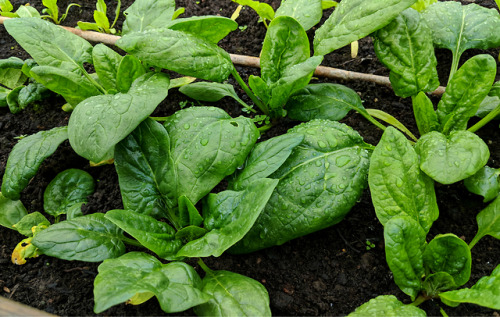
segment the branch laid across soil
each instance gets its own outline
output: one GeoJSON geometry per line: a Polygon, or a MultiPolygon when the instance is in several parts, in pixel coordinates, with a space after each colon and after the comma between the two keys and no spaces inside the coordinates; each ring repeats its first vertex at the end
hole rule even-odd
{"type": "MultiPolygon", "coordinates": [[[[388,77],[370,74],[348,71],[340,69],[322,66],[319,66],[314,73],[315,76],[328,78],[332,79],[353,81],[357,80],[371,82],[384,86],[391,87],[390,81],[388,77]]],[[[110,45],[115,45],[116,41],[121,38],[119,36],[91,31],[82,31],[82,30],[69,27],[61,26],[65,29],[89,41],[102,43],[110,45]]],[[[233,54],[230,54],[232,62],[236,65],[249,67],[260,68],[260,59],[257,57],[233,54]]],[[[446,87],[440,86],[430,94],[435,95],[442,95],[446,87]]],[[[10,18],[0,16],[0,24],[3,24],[5,20],[10,18]]]]}

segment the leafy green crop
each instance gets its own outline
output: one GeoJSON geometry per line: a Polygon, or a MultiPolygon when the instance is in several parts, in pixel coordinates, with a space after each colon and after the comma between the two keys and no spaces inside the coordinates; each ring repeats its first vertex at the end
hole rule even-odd
{"type": "Polygon", "coordinates": [[[60,16],[62,17],[59,17],[59,9],[57,5],[57,0],[42,0],[42,3],[46,8],[42,10],[42,13],[47,13],[47,15],[40,16],[43,18],[50,18],[55,24],[59,24],[64,21],[67,16],[69,12],[69,10],[72,6],[76,6],[80,7],[80,5],[73,3],[69,4],[66,9],[65,13],[60,16]]]}
{"type": "Polygon", "coordinates": [[[113,28],[118,20],[121,6],[121,0],[117,0],[117,3],[115,11],[115,17],[111,25],[107,16],[107,6],[104,0],[97,0],[96,5],[96,9],[93,15],[95,23],[84,22],[80,21],[77,23],[79,28],[83,30],[91,30],[99,32],[115,34],[117,31],[113,28]]]}

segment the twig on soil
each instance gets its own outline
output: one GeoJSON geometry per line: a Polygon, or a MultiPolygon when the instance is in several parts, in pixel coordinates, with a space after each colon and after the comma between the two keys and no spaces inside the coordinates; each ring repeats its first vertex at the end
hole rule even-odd
{"type": "MultiPolygon", "coordinates": [[[[315,76],[340,80],[355,81],[357,80],[371,82],[384,86],[391,87],[390,81],[388,77],[370,74],[348,71],[340,69],[322,66],[319,66],[314,73],[315,76]]],[[[91,31],[82,31],[82,30],[69,27],[61,26],[65,29],[89,41],[103,43],[109,45],[115,45],[116,41],[121,38],[119,36],[91,31]]],[[[230,54],[232,62],[236,65],[249,67],[260,68],[260,59],[257,57],[234,54],[230,54]]],[[[433,95],[442,95],[446,88],[440,85],[436,90],[431,93],[433,95]]],[[[10,19],[7,17],[0,17],[0,24],[3,24],[5,20],[10,19]]]]}
{"type": "Polygon", "coordinates": [[[336,230],[338,234],[347,246],[353,250],[357,253],[361,253],[361,251],[360,251],[351,245],[343,236],[337,228],[336,230]]]}

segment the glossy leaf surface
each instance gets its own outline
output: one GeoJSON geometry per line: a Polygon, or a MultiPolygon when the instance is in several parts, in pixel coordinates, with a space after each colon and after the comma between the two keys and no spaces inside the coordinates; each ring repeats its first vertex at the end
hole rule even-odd
{"type": "Polygon", "coordinates": [[[95,301],[94,312],[99,313],[111,307],[142,295],[148,299],[155,295],[161,307],[167,313],[181,312],[195,306],[206,302],[211,297],[201,292],[202,284],[201,279],[192,267],[182,262],[172,262],[168,264],[163,264],[153,256],[144,253],[130,252],[118,258],[104,261],[98,268],[98,274],[94,282],[94,297],[95,301]]]}
{"type": "Polygon", "coordinates": [[[429,176],[436,181],[443,184],[452,184],[473,175],[487,163],[490,154],[487,145],[476,135],[467,131],[455,131],[447,136],[438,132],[434,131],[423,135],[418,141],[415,148],[420,157],[420,168],[429,176]]]}
{"type": "Polygon", "coordinates": [[[3,178],[1,190],[2,194],[6,197],[15,200],[19,199],[21,191],[26,187],[29,181],[36,173],[41,164],[47,157],[54,153],[58,146],[68,138],[67,127],[58,127],[46,131],[42,131],[24,138],[19,141],[14,147],[11,152],[8,159],[3,178]]]}
{"type": "Polygon", "coordinates": [[[418,156],[410,143],[403,134],[394,128],[387,128],[372,155],[370,163],[370,169],[368,178],[372,199],[378,219],[384,225],[393,217],[401,215],[407,215],[419,223],[423,230],[427,233],[439,214],[433,183],[429,177],[420,171],[418,156]]]}
{"type": "Polygon", "coordinates": [[[26,209],[23,204],[20,200],[12,200],[6,197],[0,192],[0,225],[10,229],[16,230],[12,226],[20,221],[28,214],[26,209]]]}
{"type": "Polygon", "coordinates": [[[500,198],[498,197],[478,214],[476,218],[478,225],[478,231],[476,235],[471,243],[471,247],[477,243],[480,239],[486,235],[490,235],[496,238],[496,239],[500,239],[500,198]]]}
{"type": "Polygon", "coordinates": [[[487,202],[492,200],[496,198],[500,191],[500,179],[499,181],[500,170],[484,166],[475,174],[469,177],[464,180],[464,184],[469,191],[475,194],[483,196],[484,198],[483,202],[487,202]]]}
{"type": "Polygon", "coordinates": [[[322,14],[322,0],[287,0],[282,2],[278,9],[276,10],[275,17],[276,18],[280,16],[288,16],[293,18],[299,22],[305,31],[309,30],[321,20],[322,14]]]}
{"type": "Polygon", "coordinates": [[[166,97],[169,84],[169,79],[167,75],[160,73],[149,73],[141,77],[134,82],[128,93],[124,94],[94,96],[87,99],[76,107],[69,120],[68,129],[69,140],[73,149],[80,155],[94,162],[99,162],[111,158],[114,146],[129,134],[148,116],[153,112],[158,104],[166,97]]]}
{"type": "Polygon", "coordinates": [[[19,233],[28,237],[33,237],[33,227],[40,226],[46,226],[46,227],[50,226],[50,222],[39,212],[34,212],[26,215],[18,222],[13,226],[19,233]]]}
{"type": "Polygon", "coordinates": [[[112,90],[119,91],[116,84],[118,68],[123,57],[110,48],[103,44],[97,44],[93,49],[92,53],[93,63],[96,72],[103,87],[108,91],[112,90]]]}
{"type": "Polygon", "coordinates": [[[417,96],[412,96],[412,102],[413,110],[418,129],[421,136],[429,132],[439,130],[440,127],[437,115],[434,109],[433,103],[425,93],[421,92],[416,95],[417,96]]]}
{"type": "Polygon", "coordinates": [[[122,31],[123,35],[134,32],[140,32],[145,30],[164,27],[169,21],[171,21],[175,11],[175,0],[139,0],[141,1],[136,1],[129,7],[124,12],[126,19],[123,25],[122,31]]]}
{"type": "Polygon", "coordinates": [[[457,286],[453,277],[449,273],[445,272],[439,272],[426,276],[425,280],[422,284],[425,291],[429,296],[436,296],[440,293],[444,291],[456,288],[457,286]]]}
{"type": "Polygon", "coordinates": [[[122,255],[125,251],[125,247],[121,239],[124,236],[122,230],[104,217],[104,214],[96,213],[60,222],[52,225],[48,228],[36,234],[32,241],[33,244],[41,250],[44,254],[66,260],[74,260],[90,262],[99,262],[109,258],[113,258],[122,255]]]}
{"type": "Polygon", "coordinates": [[[350,43],[360,39],[385,26],[403,11],[416,2],[416,0],[373,0],[369,1],[359,0],[341,1],[334,11],[323,25],[316,31],[314,41],[314,47],[315,55],[325,55],[350,43]]]}
{"type": "Polygon", "coordinates": [[[238,24],[233,20],[225,17],[217,16],[202,16],[200,17],[192,17],[173,20],[168,27],[169,29],[186,32],[206,40],[212,43],[216,44],[230,33],[238,28],[238,24]]]}
{"type": "Polygon", "coordinates": [[[44,195],[44,211],[49,214],[55,217],[59,215],[67,213],[68,209],[73,205],[87,202],[87,196],[91,195],[94,191],[94,181],[91,175],[82,170],[76,169],[68,169],[58,174],[49,184],[45,190],[44,195]]]}
{"type": "Polygon", "coordinates": [[[134,81],[146,73],[146,69],[139,60],[135,56],[127,55],[122,58],[117,70],[116,79],[116,84],[118,91],[123,93],[127,93],[131,87],[134,81]]]}
{"type": "Polygon", "coordinates": [[[432,91],[439,86],[439,80],[437,74],[437,61],[434,54],[434,50],[431,32],[418,12],[410,8],[404,11],[385,27],[374,33],[374,44],[376,53],[379,59],[391,70],[390,77],[391,84],[396,94],[401,97],[408,97],[416,94],[421,91],[425,92],[432,91]]]}
{"type": "Polygon", "coordinates": [[[231,97],[237,100],[240,99],[236,93],[233,86],[229,84],[225,84],[209,82],[196,82],[180,87],[179,91],[192,99],[211,102],[215,102],[225,97],[231,97]]]}
{"type": "Polygon", "coordinates": [[[426,312],[415,306],[406,305],[399,301],[395,296],[391,295],[381,295],[371,300],[357,308],[354,312],[348,315],[350,317],[377,316],[397,317],[400,316],[425,317],[427,316],[426,312]]]}
{"type": "Polygon", "coordinates": [[[227,271],[214,271],[207,274],[203,280],[203,293],[210,295],[212,298],[205,304],[195,307],[195,313],[199,316],[271,316],[269,296],[264,286],[255,280],[239,274],[227,271]]]}

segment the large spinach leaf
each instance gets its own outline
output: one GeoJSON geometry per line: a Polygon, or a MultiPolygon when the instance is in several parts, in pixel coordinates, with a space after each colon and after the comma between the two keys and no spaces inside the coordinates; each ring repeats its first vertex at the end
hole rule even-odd
{"type": "Polygon", "coordinates": [[[404,11],[389,24],[383,28],[374,33],[374,40],[375,51],[379,59],[391,70],[390,77],[391,83],[396,95],[403,97],[408,97],[414,95],[422,91],[426,92],[435,90],[439,85],[436,66],[437,62],[434,52],[431,32],[418,12],[410,8],[404,11]]]}
{"type": "Polygon", "coordinates": [[[169,29],[186,32],[206,40],[212,43],[216,44],[225,37],[226,37],[228,33],[237,29],[238,25],[234,20],[225,17],[217,16],[202,16],[200,17],[193,17],[173,20],[168,27],[169,29]]]}
{"type": "Polygon", "coordinates": [[[286,161],[270,177],[280,181],[264,210],[248,234],[230,250],[236,253],[248,252],[278,244],[282,244],[287,241],[332,225],[341,221],[358,199],[366,185],[366,178],[369,162],[367,149],[369,146],[363,142],[362,137],[349,127],[334,121],[320,120],[314,120],[293,128],[288,133],[304,134],[304,139],[300,145],[296,146],[286,161]]]}
{"type": "Polygon", "coordinates": [[[372,199],[378,219],[384,225],[392,218],[399,215],[407,215],[419,223],[427,234],[432,224],[438,217],[439,212],[437,204],[433,181],[420,170],[418,156],[410,143],[401,132],[392,127],[388,127],[374,151],[371,158],[369,176],[368,178],[372,199]]]}
{"type": "Polygon", "coordinates": [[[54,153],[58,146],[68,138],[67,127],[59,127],[46,131],[42,131],[24,138],[19,141],[14,147],[11,152],[8,159],[3,178],[1,190],[2,194],[6,197],[14,200],[18,200],[21,192],[28,184],[29,180],[33,177],[44,160],[49,156],[54,153]]]}
{"type": "Polygon", "coordinates": [[[282,16],[288,16],[293,18],[299,22],[302,26],[304,30],[308,30],[318,23],[321,19],[323,11],[322,8],[322,0],[284,0],[276,11],[275,18],[282,16]]]}
{"type": "Polygon", "coordinates": [[[127,93],[121,93],[114,95],[104,95],[88,98],[77,106],[71,115],[68,126],[68,133],[70,142],[74,150],[80,155],[96,163],[107,159],[112,158],[114,146],[129,134],[148,116],[154,111],[157,106],[167,95],[169,84],[169,79],[167,75],[160,73],[148,73],[137,79],[127,93]]]}
{"type": "Polygon", "coordinates": [[[332,14],[322,26],[316,31],[314,41],[314,47],[315,55],[325,55],[350,43],[364,37],[388,24],[402,11],[406,9],[416,2],[416,0],[372,0],[368,1],[362,0],[342,0],[332,14]]]}
{"type": "Polygon", "coordinates": [[[122,31],[123,35],[134,32],[139,32],[144,30],[164,27],[168,22],[172,20],[175,10],[175,0],[137,0],[129,7],[124,12],[126,19],[123,25],[122,31]]]}

